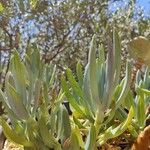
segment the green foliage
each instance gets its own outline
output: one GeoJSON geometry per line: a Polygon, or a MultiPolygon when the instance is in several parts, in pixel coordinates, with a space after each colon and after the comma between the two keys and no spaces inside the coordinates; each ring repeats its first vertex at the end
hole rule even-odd
{"type": "Polygon", "coordinates": [[[99,141],[98,141],[100,144],[101,145],[105,143],[106,143],[107,140],[111,138],[114,138],[120,135],[126,130],[127,130],[127,129],[131,122],[134,115],[134,111],[132,107],[131,108],[128,115],[127,119],[121,123],[121,124],[116,127],[113,126],[115,125],[110,126],[105,132],[98,137],[99,141]]]}
{"type": "Polygon", "coordinates": [[[68,113],[67,113],[65,108],[60,104],[63,99],[63,93],[61,92],[57,95],[49,96],[49,90],[54,90],[53,84],[55,67],[48,65],[44,64],[40,57],[40,54],[38,50],[34,45],[28,51],[25,58],[24,62],[20,59],[17,50],[11,59],[10,66],[10,70],[7,75],[6,80],[6,92],[4,93],[0,91],[1,100],[5,107],[12,124],[11,127],[1,116],[1,124],[3,128],[4,133],[8,139],[12,140],[12,141],[17,143],[23,145],[25,149],[43,149],[47,150],[52,148],[57,150],[62,148],[57,139],[63,140],[62,141],[70,136],[69,134],[71,129],[68,113]],[[59,136],[59,134],[55,135],[56,133],[56,126],[58,126],[58,130],[63,130],[59,136]],[[63,121],[57,120],[58,114],[63,121]],[[59,109],[63,111],[58,112],[59,109]]]}
{"type": "MultiPolygon", "coordinates": [[[[144,11],[139,7],[137,3],[130,0],[126,1],[126,3],[121,2],[124,0],[102,0],[104,1],[95,0],[92,4],[91,0],[81,0],[83,1],[71,0],[66,1],[64,0],[54,0],[56,1],[46,0],[41,1],[37,0],[25,0],[27,1],[20,0],[6,1],[2,0],[1,3],[3,8],[2,15],[0,22],[0,39],[2,42],[2,49],[5,53],[10,52],[13,48],[17,49],[22,53],[30,42],[35,42],[40,46],[42,53],[46,62],[52,61],[58,65],[58,69],[62,71],[67,66],[75,72],[75,65],[79,58],[83,65],[86,64],[86,61],[89,43],[93,35],[96,34],[98,44],[103,44],[105,48],[107,45],[107,40],[106,35],[110,34],[111,30],[108,30],[115,26],[117,28],[122,40],[122,50],[123,58],[126,59],[126,55],[127,51],[126,44],[130,39],[138,34],[143,35],[149,38],[150,33],[149,29],[150,21],[149,16],[145,17],[144,11]],[[122,3],[122,7],[111,10],[111,7],[117,3],[122,3]],[[10,34],[13,33],[13,36],[10,34]]],[[[2,57],[0,60],[3,65],[2,57]]],[[[7,56],[9,58],[11,54],[7,56]]]]}
{"type": "Polygon", "coordinates": [[[108,53],[106,62],[103,53],[103,49],[100,49],[100,57],[96,58],[96,48],[97,50],[96,42],[96,38],[97,37],[93,36],[91,43],[88,62],[85,68],[84,77],[81,70],[80,64],[77,65],[77,80],[74,76],[70,69],[67,69],[66,73],[68,81],[62,75],[62,88],[67,98],[71,105],[73,113],[74,121],[79,128],[82,129],[87,130],[88,134],[86,134],[87,138],[85,146],[86,149],[93,149],[96,145],[97,138],[100,145],[105,143],[108,139],[116,137],[123,133],[128,127],[132,121],[134,115],[134,111],[132,106],[127,117],[123,119],[121,124],[117,127],[114,122],[112,122],[118,109],[122,109],[121,107],[125,100],[128,93],[130,89],[131,75],[131,66],[127,62],[126,69],[126,75],[122,82],[118,79],[120,74],[121,62],[121,52],[120,42],[118,34],[115,31],[113,37],[113,44],[109,41],[108,49],[108,53]],[[82,120],[84,120],[85,124],[82,128],[82,120]]]}
{"type": "Polygon", "coordinates": [[[36,7],[37,1],[38,0],[30,0],[30,4],[33,9],[36,7]]]}
{"type": "Polygon", "coordinates": [[[91,125],[89,131],[89,135],[88,133],[87,138],[84,149],[86,150],[90,150],[95,148],[96,146],[96,130],[94,125],[91,125]]]}
{"type": "Polygon", "coordinates": [[[144,128],[146,125],[146,120],[148,120],[150,116],[149,115],[149,110],[148,112],[149,107],[150,97],[150,91],[149,84],[150,80],[149,71],[149,67],[147,67],[144,75],[144,78],[142,78],[142,73],[141,75],[139,70],[137,73],[136,80],[136,92],[137,94],[134,101],[134,108],[136,113],[135,122],[139,125],[137,126],[141,129],[145,129],[144,128]]]}
{"type": "MultiPolygon", "coordinates": [[[[149,81],[150,83],[149,76],[149,67],[147,67],[144,74],[138,69],[136,73],[136,77],[134,85],[135,85],[135,90],[136,94],[134,98],[131,93],[130,91],[125,101],[125,107],[128,108],[131,106],[134,108],[135,116],[133,120],[131,129],[129,129],[131,132],[133,136],[137,136],[137,133],[135,132],[140,132],[138,131],[143,130],[146,125],[146,122],[149,118],[149,111],[148,113],[149,105],[149,81]]],[[[149,40],[144,37],[140,36],[138,37],[137,37],[130,42],[128,47],[129,47],[130,56],[135,59],[136,62],[140,61],[144,63],[142,64],[141,62],[141,66],[144,65],[144,64],[149,66],[149,59],[148,61],[149,53],[149,44],[150,44],[149,40]]],[[[126,117],[126,113],[124,113],[125,115],[126,117]]]]}
{"type": "Polygon", "coordinates": [[[0,12],[3,12],[4,8],[1,2],[0,4],[0,12]]]}
{"type": "Polygon", "coordinates": [[[126,66],[126,74],[124,78],[120,80],[121,66],[121,47],[119,35],[114,29],[113,37],[113,41],[108,36],[108,50],[106,60],[103,45],[97,46],[96,35],[94,35],[91,41],[89,53],[88,62],[83,72],[81,63],[79,62],[76,67],[76,76],[74,76],[72,71],[68,68],[66,71],[66,76],[62,74],[61,81],[62,88],[57,95],[56,93],[55,80],[55,74],[56,66],[44,62],[41,58],[38,48],[35,44],[29,45],[24,58],[21,60],[17,51],[14,52],[10,62],[10,67],[6,76],[5,91],[0,90],[0,98],[6,110],[8,118],[10,119],[11,124],[10,126],[5,117],[1,116],[0,123],[2,125],[5,136],[12,141],[23,146],[25,150],[37,149],[52,150],[78,150],[82,149],[89,150],[94,149],[106,143],[110,139],[118,137],[126,131],[129,131],[134,138],[137,137],[138,133],[146,127],[146,122],[150,117],[147,111],[150,99],[150,89],[149,85],[150,81],[149,68],[147,68],[143,78],[139,70],[136,75],[135,90],[136,94],[134,97],[130,88],[131,80],[131,66],[127,60],[126,66]],[[70,104],[73,115],[69,116],[67,110],[62,104],[65,97],[70,104]]]}
{"type": "Polygon", "coordinates": [[[49,0],[45,1],[31,0],[18,0],[8,1],[2,0],[0,3],[0,37],[1,41],[0,54],[0,79],[2,90],[0,93],[0,98],[11,121],[12,125],[8,124],[5,119],[1,117],[1,123],[3,127],[5,135],[11,140],[24,146],[25,149],[75,149],[94,149],[95,147],[104,143],[109,139],[121,135],[125,130],[129,130],[135,138],[139,131],[144,128],[149,116],[147,109],[150,99],[149,85],[150,83],[149,68],[142,79],[140,71],[138,71],[136,79],[136,96],[134,97],[130,88],[131,74],[131,65],[126,61],[127,45],[128,41],[137,34],[143,35],[149,38],[150,34],[149,26],[150,22],[149,15],[146,19],[141,9],[137,6],[135,1],[129,1],[122,7],[113,11],[110,10],[110,6],[116,2],[115,0],[103,0],[103,2],[95,0],[94,3],[89,0],[78,1],[74,0],[63,1],[57,0],[53,1],[49,0]],[[66,70],[67,79],[64,75],[61,80],[63,90],[73,112],[73,116],[68,116],[66,109],[60,104],[63,101],[64,93],[56,94],[54,79],[60,70],[65,70],[66,66],[70,68],[66,70]],[[123,55],[124,62],[126,63],[124,79],[120,78],[122,61],[120,56],[123,55]],[[82,65],[86,64],[88,47],[92,38],[87,66],[82,71],[82,65]],[[114,32],[112,44],[111,37],[112,27],[116,27],[118,34],[114,32]],[[20,59],[27,47],[28,49],[24,60],[20,59]],[[55,66],[46,64],[52,61],[57,65],[58,71],[55,66]],[[34,41],[40,48],[40,53],[36,45],[30,46],[34,41]],[[119,121],[121,125],[117,125],[113,120],[119,121]],[[80,60],[75,69],[75,65],[80,58],[80,60]],[[13,53],[14,48],[19,51],[13,53]],[[108,46],[108,53],[105,51],[108,46]],[[76,69],[76,77],[74,74],[76,69]],[[42,55],[43,62],[40,55],[42,55]],[[129,112],[127,113],[124,108],[129,112]]]}

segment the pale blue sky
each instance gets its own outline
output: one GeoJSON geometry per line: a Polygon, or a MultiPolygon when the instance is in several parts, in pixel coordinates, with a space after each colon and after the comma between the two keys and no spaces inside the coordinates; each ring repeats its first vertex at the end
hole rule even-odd
{"type": "MultiPolygon", "coordinates": [[[[137,0],[137,5],[141,7],[143,9],[145,16],[146,16],[150,15],[150,0],[137,0]]],[[[118,8],[122,7],[124,4],[129,2],[129,0],[123,0],[121,3],[120,1],[118,2],[119,1],[114,2],[110,1],[110,6],[109,4],[110,8],[110,11],[116,10],[118,8]]]]}
{"type": "Polygon", "coordinates": [[[138,4],[143,7],[143,9],[146,14],[149,13],[150,13],[150,0],[138,0],[138,4]]]}

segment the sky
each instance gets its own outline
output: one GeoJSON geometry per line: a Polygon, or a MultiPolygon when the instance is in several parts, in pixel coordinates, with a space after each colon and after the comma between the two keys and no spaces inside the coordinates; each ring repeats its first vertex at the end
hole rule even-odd
{"type": "Polygon", "coordinates": [[[146,14],[150,13],[150,0],[138,0],[138,4],[143,7],[144,11],[145,15],[146,14]]]}
{"type": "MultiPolygon", "coordinates": [[[[144,12],[144,16],[146,16],[150,15],[150,0],[137,0],[137,1],[136,5],[140,6],[143,10],[144,12]]],[[[121,2],[117,2],[119,1],[113,2],[110,1],[110,9],[109,7],[110,11],[112,11],[116,10],[116,9],[121,7],[125,4],[129,2],[129,0],[124,0],[121,2]]]]}

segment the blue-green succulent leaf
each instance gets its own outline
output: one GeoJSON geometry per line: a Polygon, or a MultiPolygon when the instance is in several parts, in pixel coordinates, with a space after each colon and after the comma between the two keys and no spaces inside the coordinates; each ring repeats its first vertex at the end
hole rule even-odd
{"type": "Polygon", "coordinates": [[[95,149],[96,143],[96,130],[94,125],[91,125],[88,136],[87,135],[87,139],[84,147],[85,150],[91,150],[95,149]]]}
{"type": "Polygon", "coordinates": [[[94,35],[91,42],[89,54],[88,60],[89,68],[89,81],[91,93],[92,99],[94,101],[93,105],[94,103],[95,107],[96,108],[99,106],[100,102],[99,94],[98,89],[97,79],[96,74],[97,70],[96,72],[96,36],[94,35]]]}
{"type": "Polygon", "coordinates": [[[17,51],[15,51],[14,55],[11,60],[10,65],[11,63],[10,68],[10,69],[14,79],[15,85],[17,91],[20,95],[22,101],[26,106],[27,102],[26,86],[27,79],[26,76],[27,74],[25,66],[23,63],[24,62],[21,62],[19,55],[17,51]]]}
{"type": "Polygon", "coordinates": [[[32,142],[28,141],[27,137],[26,136],[22,134],[23,135],[18,135],[6,122],[5,120],[1,118],[0,121],[1,126],[2,124],[3,130],[3,131],[6,137],[10,140],[18,144],[28,147],[33,147],[33,146],[32,142]]]}

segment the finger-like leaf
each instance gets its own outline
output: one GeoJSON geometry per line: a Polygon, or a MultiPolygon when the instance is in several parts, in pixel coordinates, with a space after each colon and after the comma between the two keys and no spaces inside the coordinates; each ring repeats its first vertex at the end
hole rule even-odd
{"type": "Polygon", "coordinates": [[[78,127],[76,125],[74,129],[74,130],[76,134],[78,141],[80,147],[83,148],[84,148],[84,144],[81,133],[78,127]]]}
{"type": "Polygon", "coordinates": [[[77,95],[82,99],[82,104],[84,104],[83,97],[83,93],[80,87],[76,81],[73,75],[71,70],[68,68],[67,71],[66,71],[69,82],[70,83],[72,88],[77,95]]]}
{"type": "Polygon", "coordinates": [[[87,101],[92,111],[93,109],[94,111],[94,103],[93,105],[94,101],[93,103],[92,98],[90,87],[90,85],[89,81],[90,83],[89,78],[89,64],[87,64],[85,68],[84,76],[83,83],[83,88],[85,100],[87,101]]]}
{"type": "Polygon", "coordinates": [[[105,64],[101,64],[101,66],[98,61],[97,63],[97,74],[98,84],[99,96],[102,104],[103,100],[104,102],[105,88],[106,79],[105,68],[105,64]]]}
{"type": "Polygon", "coordinates": [[[61,124],[63,127],[63,135],[65,139],[69,138],[71,134],[71,128],[69,116],[67,111],[65,107],[62,107],[62,120],[61,124]]]}
{"type": "Polygon", "coordinates": [[[84,129],[85,128],[83,124],[77,119],[75,118],[77,117],[73,116],[74,123],[79,127],[77,128],[83,128],[84,129]]]}
{"type": "Polygon", "coordinates": [[[141,95],[138,96],[137,109],[137,113],[136,111],[138,123],[141,127],[144,127],[146,122],[146,109],[145,105],[144,96],[143,99],[141,95]]]}
{"type": "Polygon", "coordinates": [[[149,79],[150,79],[149,75],[150,71],[150,67],[147,67],[144,75],[144,81],[143,79],[144,88],[149,89],[149,88],[150,83],[149,85],[150,81],[149,79]]]}
{"type": "Polygon", "coordinates": [[[95,148],[96,144],[96,130],[94,125],[91,125],[88,136],[87,135],[87,139],[84,147],[85,150],[93,150],[95,148]]]}
{"type": "Polygon", "coordinates": [[[98,143],[101,145],[105,143],[108,139],[114,138],[118,136],[124,132],[128,127],[131,123],[132,119],[134,115],[134,111],[132,107],[131,107],[129,111],[129,113],[127,119],[118,126],[114,128],[113,126],[109,127],[104,133],[105,134],[101,134],[98,138],[99,138],[98,143]]]}
{"type": "Polygon", "coordinates": [[[73,128],[71,135],[70,143],[69,148],[65,149],[68,150],[66,149],[73,150],[80,150],[80,148],[77,135],[76,136],[76,132],[73,128]]]}
{"type": "Polygon", "coordinates": [[[137,92],[141,94],[143,93],[144,94],[148,96],[150,96],[150,91],[146,89],[140,88],[142,87],[137,86],[137,92]]]}
{"type": "Polygon", "coordinates": [[[108,52],[106,62],[106,81],[107,79],[106,84],[105,92],[104,99],[103,103],[105,105],[103,106],[109,107],[109,106],[111,103],[113,93],[114,87],[114,75],[115,71],[114,64],[114,55],[113,44],[110,38],[108,38],[108,52]]]}
{"type": "Polygon", "coordinates": [[[28,140],[23,134],[21,135],[16,134],[16,132],[7,124],[5,120],[1,118],[0,121],[1,124],[3,128],[3,131],[6,137],[10,140],[18,144],[28,147],[33,147],[33,144],[29,141],[28,140]]]}
{"type": "Polygon", "coordinates": [[[22,101],[21,102],[21,97],[19,93],[17,93],[17,91],[8,83],[6,83],[6,90],[7,98],[9,99],[7,99],[10,106],[14,113],[21,119],[26,119],[28,118],[28,114],[26,109],[22,101]]]}
{"type": "Polygon", "coordinates": [[[38,122],[39,124],[40,133],[43,141],[45,145],[46,145],[50,148],[58,148],[56,149],[61,150],[60,144],[59,144],[53,136],[54,135],[51,135],[46,125],[47,123],[45,118],[42,114],[38,122]]]}
{"type": "Polygon", "coordinates": [[[104,63],[105,61],[105,54],[103,45],[100,45],[99,48],[99,52],[98,50],[99,54],[99,60],[100,64],[104,63]]]}
{"type": "Polygon", "coordinates": [[[96,108],[99,106],[100,102],[99,94],[98,91],[98,87],[96,75],[96,39],[95,35],[94,35],[91,42],[89,54],[88,60],[89,66],[89,81],[90,87],[92,98],[94,102],[93,104],[95,105],[95,109],[96,108]]]}
{"type": "Polygon", "coordinates": [[[83,83],[83,78],[82,67],[80,62],[78,62],[76,67],[76,71],[78,79],[79,84],[82,89],[83,83]]]}
{"type": "Polygon", "coordinates": [[[113,55],[115,55],[114,58],[115,58],[114,62],[115,64],[114,63],[115,71],[115,76],[114,83],[114,87],[118,84],[120,77],[121,63],[121,44],[119,36],[116,30],[114,30],[113,37],[113,49],[115,54],[113,55]]]}
{"type": "Polygon", "coordinates": [[[34,95],[34,99],[33,103],[34,107],[34,111],[36,111],[37,107],[38,107],[40,102],[41,90],[42,84],[40,80],[36,80],[35,84],[34,95]]]}
{"type": "Polygon", "coordinates": [[[79,106],[77,102],[76,101],[76,100],[71,94],[68,87],[65,79],[64,76],[62,76],[61,81],[62,84],[62,88],[66,95],[68,100],[73,108],[83,116],[86,118],[90,118],[88,119],[93,120],[91,117],[86,115],[79,106]]]}
{"type": "Polygon", "coordinates": [[[51,77],[49,74],[50,78],[49,86],[53,86],[52,85],[54,82],[56,70],[56,65],[55,65],[52,70],[51,77]]]}
{"type": "Polygon", "coordinates": [[[116,109],[120,106],[121,102],[122,104],[125,99],[130,88],[131,78],[131,64],[130,66],[129,62],[127,62],[126,69],[126,73],[125,80],[122,91],[116,103],[116,109]]]}
{"type": "Polygon", "coordinates": [[[11,71],[14,78],[15,86],[18,93],[19,93],[22,100],[25,105],[27,104],[27,100],[26,89],[26,79],[27,81],[26,76],[27,74],[26,69],[24,65],[21,61],[19,57],[19,55],[16,50],[15,53],[12,59],[11,60],[11,71]]]}
{"type": "Polygon", "coordinates": [[[79,95],[79,103],[84,107],[87,114],[92,116],[92,113],[88,103],[85,97],[84,96],[84,95],[79,85],[76,81],[70,69],[66,69],[68,70],[66,71],[69,82],[71,85],[73,91],[78,97],[79,95]]]}
{"type": "Polygon", "coordinates": [[[10,118],[16,118],[16,115],[12,110],[6,98],[6,97],[2,91],[0,89],[0,102],[1,100],[8,113],[10,118]]]}
{"type": "Polygon", "coordinates": [[[19,6],[18,4],[20,10],[23,12],[25,11],[24,3],[23,0],[19,0],[18,2],[19,6]]]}

